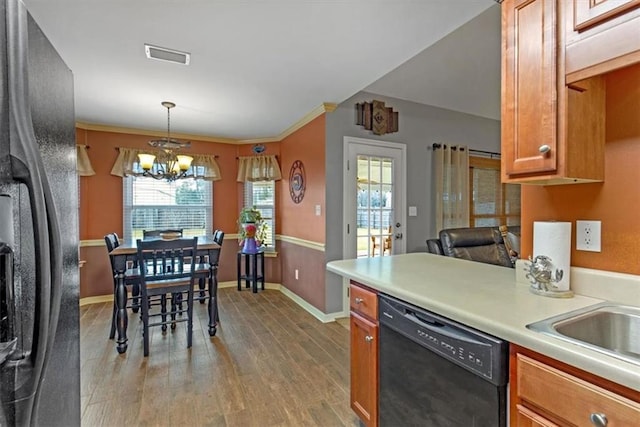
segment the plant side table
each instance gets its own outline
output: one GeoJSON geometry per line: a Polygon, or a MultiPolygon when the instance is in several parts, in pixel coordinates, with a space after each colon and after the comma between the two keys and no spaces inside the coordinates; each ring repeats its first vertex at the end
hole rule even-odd
{"type": "Polygon", "coordinates": [[[242,290],[241,282],[244,280],[246,284],[245,287],[248,288],[252,287],[253,294],[258,292],[258,282],[261,282],[261,290],[265,290],[264,265],[264,249],[260,249],[255,253],[247,253],[242,251],[238,251],[237,256],[237,287],[238,291],[242,290]],[[241,274],[242,270],[243,259],[244,257],[244,274],[241,274]]]}

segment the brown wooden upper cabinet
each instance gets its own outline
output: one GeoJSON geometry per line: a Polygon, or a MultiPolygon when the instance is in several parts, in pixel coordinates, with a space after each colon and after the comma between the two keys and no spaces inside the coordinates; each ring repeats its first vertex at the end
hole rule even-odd
{"type": "Polygon", "coordinates": [[[564,37],[558,26],[558,19],[563,10],[562,0],[505,0],[502,5],[502,107],[501,118],[502,146],[501,167],[502,181],[510,183],[559,184],[602,181],[604,177],[604,114],[605,102],[604,79],[597,77],[567,87],[564,77],[564,37]]]}
{"type": "Polygon", "coordinates": [[[566,9],[562,23],[564,24],[566,41],[566,75],[567,83],[571,83],[633,64],[640,62],[640,0],[564,0],[566,9]]]}
{"type": "Polygon", "coordinates": [[[574,11],[574,30],[581,31],[593,26],[600,24],[616,16],[624,13],[636,7],[640,6],[640,0],[572,0],[574,11]]]}

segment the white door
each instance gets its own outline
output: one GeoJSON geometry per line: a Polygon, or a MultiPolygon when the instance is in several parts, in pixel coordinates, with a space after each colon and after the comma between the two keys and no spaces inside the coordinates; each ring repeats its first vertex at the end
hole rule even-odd
{"type": "Polygon", "coordinates": [[[404,239],[406,214],[404,209],[406,195],[405,180],[406,146],[403,144],[350,137],[344,137],[344,145],[344,215],[345,233],[343,258],[377,257],[405,253],[406,245],[404,239]]]}

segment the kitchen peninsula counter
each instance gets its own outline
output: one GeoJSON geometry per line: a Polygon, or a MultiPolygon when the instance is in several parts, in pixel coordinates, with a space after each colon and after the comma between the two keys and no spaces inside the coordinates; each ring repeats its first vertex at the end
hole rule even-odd
{"type": "MultiPolygon", "coordinates": [[[[529,330],[526,325],[550,317],[596,304],[606,300],[579,295],[569,298],[551,298],[532,294],[528,285],[516,282],[516,274],[514,269],[425,253],[413,253],[401,255],[332,261],[327,264],[327,270],[370,287],[380,292],[400,299],[526,348],[530,349],[633,389],[640,392],[640,366],[619,360],[595,351],[529,330]]],[[[640,303],[634,300],[632,304],[640,303]]]]}

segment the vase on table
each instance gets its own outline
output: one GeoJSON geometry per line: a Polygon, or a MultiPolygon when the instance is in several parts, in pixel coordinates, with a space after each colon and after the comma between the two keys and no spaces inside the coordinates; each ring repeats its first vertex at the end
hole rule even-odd
{"type": "Polygon", "coordinates": [[[242,225],[243,227],[245,236],[244,236],[242,252],[247,253],[253,254],[258,252],[258,246],[255,237],[257,229],[255,223],[247,223],[242,225]]]}

